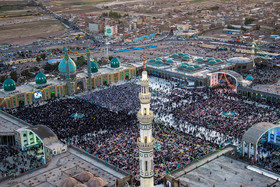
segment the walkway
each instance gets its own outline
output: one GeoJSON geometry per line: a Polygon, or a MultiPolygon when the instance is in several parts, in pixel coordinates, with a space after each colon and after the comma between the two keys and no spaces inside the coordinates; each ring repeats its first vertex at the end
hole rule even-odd
{"type": "Polygon", "coordinates": [[[110,168],[104,164],[100,163],[95,160],[84,154],[82,154],[75,150],[70,148],[69,151],[71,153],[79,157],[96,166],[97,167],[101,168],[111,174],[119,178],[120,178],[120,179],[125,177],[126,176],[110,168]]]}
{"type": "Polygon", "coordinates": [[[190,164],[186,167],[184,169],[172,174],[172,176],[176,179],[195,169],[217,158],[225,154],[234,150],[235,150],[235,147],[233,146],[229,146],[224,149],[220,151],[218,151],[202,159],[197,162],[192,163],[190,164]]]}

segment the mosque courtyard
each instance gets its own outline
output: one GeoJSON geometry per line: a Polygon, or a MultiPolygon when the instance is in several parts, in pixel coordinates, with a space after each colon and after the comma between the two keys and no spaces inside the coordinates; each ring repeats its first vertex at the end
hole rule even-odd
{"type": "MultiPolygon", "coordinates": [[[[242,134],[250,127],[254,124],[263,120],[272,122],[280,117],[279,109],[269,105],[265,106],[252,102],[245,102],[242,98],[223,87],[211,90],[207,88],[203,88],[195,90],[186,90],[178,87],[177,83],[154,77],[150,77],[150,83],[152,95],[151,108],[154,112],[155,118],[153,125],[154,130],[153,135],[156,139],[156,143],[154,152],[155,174],[155,184],[160,184],[164,175],[187,165],[209,153],[214,152],[230,143],[239,146],[242,134]]],[[[97,158],[102,160],[116,168],[122,170],[128,174],[135,174],[137,179],[139,176],[139,157],[136,139],[139,135],[138,120],[137,122],[136,113],[140,107],[138,96],[140,88],[138,79],[127,81],[122,81],[116,85],[98,89],[92,92],[83,94],[73,98],[51,101],[43,105],[37,106],[27,106],[10,113],[33,124],[44,124],[51,128],[62,142],[78,147],[97,158]],[[72,117],[79,114],[79,118],[72,117]]]]}

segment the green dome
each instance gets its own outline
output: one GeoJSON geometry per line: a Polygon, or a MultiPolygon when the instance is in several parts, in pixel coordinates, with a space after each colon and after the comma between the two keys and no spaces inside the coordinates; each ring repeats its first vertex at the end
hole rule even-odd
{"type": "Polygon", "coordinates": [[[216,59],[212,58],[208,58],[207,60],[209,61],[214,60],[216,59]]]}
{"type": "Polygon", "coordinates": [[[188,56],[190,55],[186,53],[185,55],[184,53],[184,56],[188,56]]]}
{"type": "Polygon", "coordinates": [[[189,70],[193,70],[195,68],[193,66],[189,66],[185,69],[189,70]]]}
{"type": "Polygon", "coordinates": [[[97,63],[93,60],[91,63],[91,72],[94,73],[98,72],[98,67],[97,63]]]}
{"type": "Polygon", "coordinates": [[[70,74],[74,74],[76,71],[76,65],[74,61],[69,57],[67,55],[67,57],[65,56],[59,64],[58,69],[61,74],[66,74],[66,66],[67,62],[66,64],[67,60],[65,59],[69,58],[68,59],[70,74]]]}
{"type": "Polygon", "coordinates": [[[197,65],[192,66],[195,68],[201,68],[199,67],[201,66],[197,65]]]}
{"type": "Polygon", "coordinates": [[[156,61],[155,59],[150,59],[149,62],[153,62],[152,63],[156,61]]]}
{"type": "Polygon", "coordinates": [[[201,58],[197,58],[196,61],[198,62],[202,62],[205,61],[201,58]]]}
{"type": "Polygon", "coordinates": [[[158,57],[159,58],[154,59],[157,60],[162,60],[162,59],[158,57]]]}
{"type": "Polygon", "coordinates": [[[120,62],[118,58],[114,57],[115,58],[112,58],[110,63],[111,67],[112,68],[116,68],[120,67],[120,62]]]}
{"type": "Polygon", "coordinates": [[[36,84],[45,84],[47,81],[47,79],[45,75],[41,72],[40,72],[35,76],[35,80],[36,84]]]}
{"type": "Polygon", "coordinates": [[[172,56],[173,58],[177,58],[179,56],[177,54],[173,54],[172,56]]]}
{"type": "Polygon", "coordinates": [[[220,59],[216,59],[216,63],[217,61],[218,63],[223,61],[220,59]]]}
{"type": "Polygon", "coordinates": [[[255,79],[251,76],[247,76],[246,79],[247,80],[251,80],[251,81],[255,79]]]}
{"type": "Polygon", "coordinates": [[[10,78],[8,78],[4,81],[3,86],[5,91],[12,91],[16,89],[16,85],[15,81],[10,78]]]}
{"type": "Polygon", "coordinates": [[[182,63],[182,65],[189,66],[189,64],[187,63],[182,63]]]}
{"type": "Polygon", "coordinates": [[[212,60],[211,60],[207,63],[212,64],[216,64],[216,61],[212,60]]]}
{"type": "Polygon", "coordinates": [[[167,60],[166,63],[174,63],[174,61],[172,60],[167,60]]]}

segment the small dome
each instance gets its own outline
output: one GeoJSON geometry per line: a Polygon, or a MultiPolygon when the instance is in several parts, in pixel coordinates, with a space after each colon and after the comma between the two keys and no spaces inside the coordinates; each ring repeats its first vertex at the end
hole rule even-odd
{"type": "Polygon", "coordinates": [[[179,56],[177,54],[173,54],[172,56],[173,58],[177,58],[179,56]]]}
{"type": "Polygon", "coordinates": [[[207,63],[212,64],[216,64],[216,61],[215,60],[211,60],[207,63]]]}
{"type": "Polygon", "coordinates": [[[219,63],[223,61],[220,59],[216,59],[216,63],[217,62],[219,63]]]}
{"type": "Polygon", "coordinates": [[[187,66],[182,64],[183,65],[180,65],[181,70],[182,69],[185,69],[187,66]]]}
{"type": "Polygon", "coordinates": [[[195,68],[193,66],[189,66],[185,69],[189,70],[193,70],[195,68]]]}
{"type": "Polygon", "coordinates": [[[69,57],[67,56],[66,58],[65,56],[59,64],[58,69],[60,73],[65,74],[66,74],[66,67],[67,57],[68,59],[70,74],[74,74],[76,71],[76,65],[74,61],[69,57]]]}
{"type": "Polygon", "coordinates": [[[93,60],[91,63],[91,72],[93,73],[98,72],[98,67],[97,63],[93,60]]]}
{"type": "Polygon", "coordinates": [[[183,58],[181,59],[185,60],[189,60],[191,58],[188,56],[183,56],[183,58]]]}
{"type": "Polygon", "coordinates": [[[148,61],[153,63],[157,61],[154,59],[151,59],[148,61]]]}
{"type": "Polygon", "coordinates": [[[82,172],[74,176],[74,178],[84,183],[89,181],[90,179],[94,177],[94,175],[92,173],[88,172],[82,172]]]}
{"type": "Polygon", "coordinates": [[[207,61],[216,60],[213,58],[208,58],[207,61]]]}
{"type": "Polygon", "coordinates": [[[40,72],[36,75],[35,80],[36,84],[45,84],[47,81],[47,79],[45,75],[41,72],[40,72]]]}
{"type": "Polygon", "coordinates": [[[192,66],[195,68],[201,68],[199,67],[201,66],[197,65],[192,66]]]}
{"type": "Polygon", "coordinates": [[[174,63],[174,61],[170,59],[165,62],[167,63],[174,63]]]}
{"type": "Polygon", "coordinates": [[[3,83],[4,91],[12,91],[16,89],[16,84],[14,80],[10,78],[7,78],[3,83]]]}
{"type": "Polygon", "coordinates": [[[154,59],[157,60],[162,60],[162,59],[158,57],[159,58],[154,59]]]}
{"type": "Polygon", "coordinates": [[[88,181],[87,186],[90,187],[99,187],[105,185],[105,183],[103,179],[99,177],[96,177],[92,178],[88,181]]]}
{"type": "Polygon", "coordinates": [[[186,53],[186,54],[183,55],[185,56],[190,56],[190,55],[186,53]]]}
{"type": "Polygon", "coordinates": [[[196,61],[198,62],[202,62],[205,61],[201,58],[197,58],[196,61]]]}
{"type": "Polygon", "coordinates": [[[160,60],[156,60],[156,63],[162,63],[162,61],[160,60]]]}
{"type": "Polygon", "coordinates": [[[246,80],[250,80],[251,81],[255,79],[253,77],[249,75],[249,76],[246,77],[246,80]]]}
{"type": "Polygon", "coordinates": [[[189,64],[184,62],[183,64],[182,62],[182,65],[189,66],[189,64]]]}
{"type": "Polygon", "coordinates": [[[118,58],[114,57],[115,58],[112,58],[110,62],[111,68],[116,68],[120,67],[120,62],[118,58]]]}
{"type": "Polygon", "coordinates": [[[184,56],[184,54],[182,53],[178,53],[178,56],[184,56]]]}
{"type": "Polygon", "coordinates": [[[71,177],[69,177],[67,178],[61,182],[60,186],[63,187],[75,187],[73,186],[77,185],[77,180],[71,177]]]}

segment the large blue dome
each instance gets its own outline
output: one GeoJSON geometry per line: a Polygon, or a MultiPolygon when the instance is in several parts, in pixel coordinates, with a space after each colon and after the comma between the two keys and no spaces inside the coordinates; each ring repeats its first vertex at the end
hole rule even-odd
{"type": "Polygon", "coordinates": [[[16,89],[16,84],[14,80],[10,78],[7,78],[3,83],[4,90],[7,91],[12,91],[16,89]]]}
{"type": "Polygon", "coordinates": [[[97,63],[93,60],[91,63],[91,72],[94,73],[98,72],[98,67],[97,63]]]}
{"type": "Polygon", "coordinates": [[[110,62],[111,66],[111,68],[116,68],[120,67],[120,62],[118,58],[114,57],[115,58],[112,58],[110,62]]]}
{"type": "MultiPolygon", "coordinates": [[[[67,57],[64,57],[62,61],[60,63],[58,67],[60,73],[65,74],[66,74],[66,67],[67,57]]],[[[74,74],[76,71],[76,65],[74,61],[69,57],[68,56],[68,60],[69,66],[70,74],[74,74]]]]}

